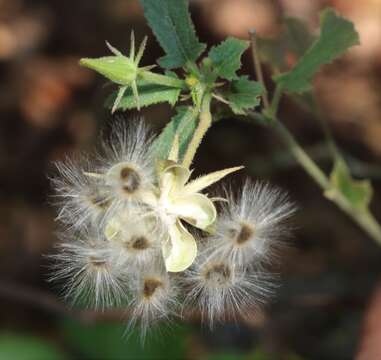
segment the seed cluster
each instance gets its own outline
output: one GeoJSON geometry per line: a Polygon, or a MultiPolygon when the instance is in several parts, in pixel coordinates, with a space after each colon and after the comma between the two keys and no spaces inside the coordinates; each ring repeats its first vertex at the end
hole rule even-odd
{"type": "Polygon", "coordinates": [[[191,171],[181,165],[175,145],[167,159],[156,159],[152,150],[154,139],[140,121],[127,126],[121,122],[116,124],[108,141],[103,143],[96,156],[82,156],[76,161],[70,159],[57,163],[58,175],[52,179],[55,188],[59,210],[57,219],[63,226],[57,253],[52,255],[53,263],[52,280],[63,282],[64,297],[70,302],[103,310],[110,307],[129,307],[129,327],[140,323],[143,336],[148,328],[159,320],[167,320],[182,313],[183,308],[198,308],[203,318],[212,326],[216,320],[245,313],[264,303],[274,293],[273,277],[266,268],[274,258],[280,245],[289,232],[285,222],[296,210],[283,192],[266,184],[253,184],[248,179],[238,195],[226,189],[218,213],[214,203],[218,200],[209,198],[202,190],[238,168],[223,170],[189,181],[191,171]],[[195,232],[194,227],[203,230],[195,232]]]}

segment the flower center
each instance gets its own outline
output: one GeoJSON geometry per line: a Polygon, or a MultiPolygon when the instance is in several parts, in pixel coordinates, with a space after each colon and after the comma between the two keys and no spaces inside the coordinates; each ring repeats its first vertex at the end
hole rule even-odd
{"type": "Polygon", "coordinates": [[[123,167],[120,171],[120,177],[122,184],[122,186],[123,190],[130,194],[135,193],[133,192],[137,191],[141,184],[141,178],[137,171],[127,166],[123,167]]]}
{"type": "Polygon", "coordinates": [[[216,264],[211,267],[207,269],[204,275],[206,280],[207,281],[215,286],[222,286],[226,284],[230,279],[232,273],[230,268],[227,264],[219,263],[221,264],[216,264]]]}
{"type": "Polygon", "coordinates": [[[144,284],[143,293],[145,298],[151,298],[158,288],[163,286],[163,284],[160,280],[154,279],[145,279],[144,284]]]}
{"type": "Polygon", "coordinates": [[[131,247],[135,250],[144,250],[148,248],[149,246],[149,242],[147,238],[143,236],[133,236],[130,242],[131,243],[131,247]]]}
{"type": "Polygon", "coordinates": [[[253,226],[243,223],[241,223],[239,230],[235,229],[230,229],[229,231],[232,238],[237,244],[241,245],[245,243],[250,240],[255,233],[255,230],[253,226]]]}

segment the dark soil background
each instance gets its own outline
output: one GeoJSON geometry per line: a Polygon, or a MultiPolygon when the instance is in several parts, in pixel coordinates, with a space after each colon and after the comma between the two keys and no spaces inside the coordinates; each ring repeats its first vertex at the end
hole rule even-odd
{"type": "MultiPolygon", "coordinates": [[[[102,78],[78,65],[79,57],[97,57],[107,53],[104,41],[109,40],[117,49],[128,50],[130,29],[135,29],[138,40],[148,33],[150,38],[143,62],[151,65],[162,53],[146,24],[138,0],[66,0],[0,0],[0,332],[44,338],[64,351],[66,358],[89,358],[66,339],[61,325],[64,318],[73,316],[55,301],[59,290],[47,283],[47,260],[41,255],[50,253],[55,243],[55,212],[48,202],[52,193],[47,176],[53,171],[52,162],[79,151],[91,148],[101,128],[116,120],[102,107],[103,100],[111,90],[102,78]]],[[[381,278],[381,249],[333,205],[324,198],[316,185],[287,154],[278,138],[269,130],[232,119],[226,119],[217,123],[208,134],[196,158],[197,172],[206,172],[240,164],[246,165],[246,174],[256,179],[268,180],[286,189],[301,208],[294,220],[295,235],[279,266],[282,276],[278,297],[260,314],[249,314],[244,324],[220,326],[213,332],[203,330],[195,319],[186,338],[186,359],[202,359],[215,352],[251,353],[257,349],[270,354],[266,359],[381,359],[381,299],[376,294],[381,278]]],[[[372,208],[377,218],[381,219],[381,1],[309,0],[201,0],[192,2],[192,15],[201,39],[212,46],[229,35],[246,38],[248,28],[255,27],[260,36],[272,37],[281,31],[280,20],[284,14],[303,18],[312,30],[317,28],[319,11],[326,6],[332,6],[353,21],[360,32],[362,43],[342,59],[327,67],[320,73],[315,83],[320,104],[337,141],[357,177],[371,177],[375,192],[372,208]]],[[[331,164],[321,131],[312,116],[285,97],[282,102],[280,114],[285,123],[328,172],[331,164]]],[[[168,105],[160,105],[142,111],[123,114],[125,121],[140,115],[158,131],[168,120],[174,111],[168,105]]],[[[254,76],[249,51],[244,58],[244,71],[254,76]]],[[[151,358],[166,358],[166,352],[153,354],[151,358]]],[[[87,313],[88,318],[92,324],[95,315],[87,313]]],[[[270,73],[266,67],[270,87],[270,73]]]]}

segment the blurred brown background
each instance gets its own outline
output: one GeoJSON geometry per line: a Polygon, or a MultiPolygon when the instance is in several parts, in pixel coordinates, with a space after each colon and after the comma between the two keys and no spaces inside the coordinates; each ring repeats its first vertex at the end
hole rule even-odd
{"type": "MultiPolygon", "coordinates": [[[[138,0],[66,0],[0,0],[0,327],[4,330],[41,335],[62,346],[56,323],[62,309],[55,309],[49,298],[47,306],[27,297],[29,289],[56,297],[57,290],[46,282],[47,260],[41,255],[50,253],[55,242],[54,210],[48,203],[52,192],[47,176],[52,170],[52,162],[74,152],[91,148],[101,127],[112,122],[112,117],[102,106],[103,99],[111,90],[99,76],[78,66],[78,59],[83,56],[96,57],[106,54],[105,39],[123,51],[128,47],[130,30],[134,28],[139,40],[146,34],[150,35],[149,44],[143,62],[151,65],[162,53],[146,24],[138,0]]],[[[196,329],[189,344],[189,358],[197,358],[210,349],[240,349],[260,347],[274,354],[274,360],[291,351],[304,359],[352,359],[361,347],[361,359],[381,359],[377,346],[381,341],[381,301],[373,297],[381,278],[381,249],[336,208],[323,198],[318,188],[284,151],[276,135],[268,130],[230,119],[220,122],[210,131],[196,159],[197,171],[204,172],[238,164],[246,165],[248,174],[255,178],[270,180],[288,190],[301,209],[296,218],[297,231],[291,248],[284,256],[282,267],[282,285],[279,296],[263,315],[254,316],[239,330],[226,326],[206,335],[196,329]]],[[[320,73],[315,82],[319,99],[326,118],[355,176],[371,178],[375,189],[372,210],[381,221],[381,0],[348,1],[344,0],[193,0],[192,13],[200,38],[211,46],[230,35],[246,39],[248,29],[255,27],[261,37],[274,37],[282,30],[280,19],[285,15],[303,18],[312,30],[317,30],[319,10],[331,5],[354,22],[360,34],[362,44],[320,73]]],[[[310,115],[287,98],[282,101],[281,118],[325,169],[329,169],[331,165],[321,131],[310,115]]],[[[143,117],[159,130],[174,112],[166,104],[142,111],[143,117]]],[[[251,58],[248,52],[244,60],[244,71],[253,75],[251,58]]],[[[265,68],[271,88],[269,68],[265,68]]]]}

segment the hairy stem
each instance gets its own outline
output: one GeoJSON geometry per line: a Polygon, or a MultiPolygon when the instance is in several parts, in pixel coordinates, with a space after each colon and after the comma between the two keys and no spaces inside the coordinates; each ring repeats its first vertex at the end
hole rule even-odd
{"type": "Polygon", "coordinates": [[[199,118],[199,122],[197,127],[185,153],[183,161],[183,166],[190,167],[196,153],[197,149],[199,146],[208,129],[209,129],[212,123],[212,118],[210,110],[211,94],[205,94],[202,101],[199,118]]]}
{"type": "Polygon", "coordinates": [[[144,80],[148,81],[148,82],[160,85],[177,88],[186,89],[186,84],[184,80],[183,80],[168,76],[154,73],[149,71],[143,71],[140,73],[140,77],[144,80]]]}

